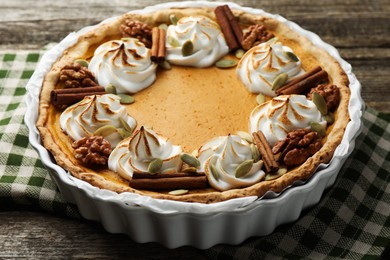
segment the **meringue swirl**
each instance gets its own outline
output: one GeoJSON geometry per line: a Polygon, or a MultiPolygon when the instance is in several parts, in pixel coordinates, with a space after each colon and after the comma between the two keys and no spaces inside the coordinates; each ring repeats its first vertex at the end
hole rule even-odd
{"type": "Polygon", "coordinates": [[[287,73],[289,79],[299,75],[304,72],[301,66],[301,61],[294,61],[287,57],[286,52],[292,52],[291,48],[285,46],[280,43],[272,39],[269,41],[258,45],[247,51],[238,64],[236,70],[238,77],[249,91],[253,93],[262,93],[268,96],[274,97],[276,94],[272,87],[273,82],[278,75],[282,73],[287,73]]]}
{"type": "Polygon", "coordinates": [[[181,155],[182,150],[180,146],[174,146],[164,138],[158,135],[153,130],[142,127],[129,139],[125,139],[121,142],[118,145],[111,153],[108,160],[108,168],[117,173],[124,178],[129,180],[132,178],[133,172],[147,172],[149,163],[154,159],[158,158],[163,161],[161,172],[176,172],[180,170],[181,164],[180,153],[181,155]]]}
{"type": "Polygon", "coordinates": [[[309,128],[312,122],[317,122],[326,128],[326,122],[323,118],[320,112],[312,101],[307,99],[305,95],[281,95],[254,108],[251,113],[250,118],[250,133],[261,130],[272,147],[276,142],[285,138],[288,132],[298,129],[305,128],[309,128]]]}
{"type": "Polygon", "coordinates": [[[117,93],[135,93],[151,85],[155,81],[157,64],[153,63],[150,58],[150,49],[146,48],[144,44],[137,39],[133,38],[122,38],[124,39],[108,41],[104,43],[97,48],[89,64],[89,69],[93,72],[97,79],[99,85],[106,87],[112,84],[116,89],[117,93]]]}
{"type": "Polygon", "coordinates": [[[167,30],[166,46],[167,48],[167,55],[166,59],[172,64],[196,67],[207,67],[213,65],[218,60],[229,52],[229,49],[226,43],[225,39],[219,26],[217,23],[206,17],[202,16],[190,16],[188,17],[184,17],[179,20],[176,25],[170,25],[167,30]],[[182,56],[182,46],[186,41],[191,41],[193,44],[193,54],[186,56],[182,56]]]}
{"type": "Polygon", "coordinates": [[[201,147],[198,152],[198,158],[201,164],[199,171],[204,171],[206,174],[209,182],[212,187],[218,190],[223,191],[235,188],[240,188],[252,185],[260,181],[264,178],[265,174],[262,169],[263,162],[261,161],[254,162],[252,167],[247,174],[241,177],[235,177],[236,168],[242,163],[247,160],[252,160],[252,154],[249,143],[237,135],[229,135],[214,138],[201,147]],[[214,174],[211,169],[211,168],[215,169],[214,174]]]}
{"type": "Polygon", "coordinates": [[[120,104],[120,99],[118,96],[111,94],[106,94],[104,95],[97,95],[87,96],[81,101],[65,109],[60,116],[60,125],[63,131],[69,135],[74,140],[78,140],[84,137],[92,136],[96,130],[104,126],[111,125],[115,127],[116,131],[104,137],[109,142],[113,148],[123,139],[118,130],[124,128],[121,119],[126,122],[133,130],[136,125],[136,120],[128,115],[124,106],[120,104]]]}

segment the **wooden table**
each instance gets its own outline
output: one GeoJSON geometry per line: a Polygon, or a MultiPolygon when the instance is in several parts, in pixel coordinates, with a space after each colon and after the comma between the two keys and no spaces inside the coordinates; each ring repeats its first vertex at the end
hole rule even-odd
{"type": "MultiPolygon", "coordinates": [[[[271,13],[277,13],[311,31],[315,32],[325,41],[336,47],[344,59],[351,63],[354,72],[362,85],[362,95],[367,105],[380,111],[390,114],[390,0],[348,0],[342,1],[332,0],[320,1],[298,0],[282,0],[268,1],[242,0],[233,1],[245,6],[260,8],[271,13]]],[[[124,235],[109,235],[99,224],[83,220],[65,218],[28,208],[21,208],[17,206],[0,206],[0,257],[49,258],[60,257],[67,258],[71,257],[116,258],[130,256],[140,258],[151,257],[155,258],[174,257],[204,258],[202,252],[188,246],[174,250],[169,250],[155,243],[137,244],[124,235]]],[[[85,26],[95,24],[108,17],[119,15],[127,11],[166,1],[149,0],[121,1],[107,1],[101,0],[85,1],[77,0],[57,1],[43,0],[39,1],[27,0],[0,0],[0,50],[40,49],[51,42],[58,42],[69,33],[85,26]]]]}

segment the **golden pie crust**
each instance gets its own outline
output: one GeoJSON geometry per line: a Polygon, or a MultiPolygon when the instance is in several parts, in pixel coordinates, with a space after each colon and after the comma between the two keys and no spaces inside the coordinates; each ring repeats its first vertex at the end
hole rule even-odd
{"type": "MultiPolygon", "coordinates": [[[[284,24],[272,18],[257,16],[240,11],[233,11],[240,24],[245,27],[252,24],[261,23],[285,45],[289,46],[301,60],[303,68],[307,70],[319,65],[328,73],[330,83],[337,85],[340,89],[341,101],[335,113],[335,121],[328,129],[321,149],[300,166],[294,168],[275,180],[263,181],[248,187],[220,192],[211,188],[199,190],[192,190],[183,195],[171,195],[166,192],[139,190],[129,187],[129,182],[106,168],[93,168],[82,165],[73,155],[72,140],[60,129],[59,118],[62,111],[50,104],[50,92],[57,87],[60,69],[65,65],[79,58],[90,59],[98,45],[108,40],[121,38],[119,28],[120,24],[127,18],[143,21],[152,26],[156,26],[162,23],[169,23],[169,15],[175,13],[178,18],[191,15],[203,15],[215,20],[214,9],[204,8],[187,8],[185,9],[163,9],[151,14],[126,14],[113,21],[98,25],[92,30],[80,36],[76,44],[66,50],[63,54],[53,65],[49,73],[45,76],[41,90],[37,125],[43,144],[53,155],[57,164],[69,171],[75,177],[88,182],[97,187],[118,192],[132,192],[157,198],[190,202],[211,203],[247,196],[262,196],[268,191],[280,192],[299,180],[306,180],[314,173],[319,164],[329,162],[336,148],[340,143],[349,119],[348,107],[350,95],[348,78],[338,62],[325,51],[315,46],[305,37],[295,32],[284,24]]],[[[145,125],[152,126],[157,133],[169,138],[174,145],[181,145],[186,152],[191,152],[213,137],[222,136],[242,130],[247,131],[250,111],[256,106],[255,95],[248,92],[236,77],[235,68],[223,70],[215,67],[199,69],[184,67],[173,67],[172,71],[158,71],[156,82],[150,87],[135,95],[136,102],[127,107],[128,113],[137,120],[137,126],[145,125]],[[159,104],[158,109],[150,107],[154,104],[159,104]],[[197,97],[192,102],[188,102],[190,97],[197,97]],[[171,86],[181,86],[174,90],[171,86]],[[209,106],[210,102],[218,105],[209,106]]]]}

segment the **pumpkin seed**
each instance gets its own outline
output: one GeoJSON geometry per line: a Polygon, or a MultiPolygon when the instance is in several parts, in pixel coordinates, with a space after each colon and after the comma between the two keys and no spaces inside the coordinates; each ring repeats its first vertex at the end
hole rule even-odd
{"type": "Polygon", "coordinates": [[[123,104],[130,104],[134,103],[135,100],[133,96],[126,94],[117,94],[120,98],[120,103],[123,104]]]}
{"type": "Polygon", "coordinates": [[[261,155],[256,145],[252,143],[251,145],[250,143],[250,146],[252,157],[254,161],[255,162],[259,161],[261,159],[261,155]]]}
{"type": "Polygon", "coordinates": [[[237,49],[235,52],[235,57],[239,59],[241,59],[245,53],[246,52],[242,49],[237,49]]]}
{"type": "Polygon", "coordinates": [[[288,51],[286,51],[285,54],[287,58],[294,62],[298,62],[299,60],[297,56],[292,52],[288,51]]]}
{"type": "Polygon", "coordinates": [[[158,27],[166,31],[168,27],[168,25],[164,23],[163,23],[158,26],[158,27]]]}
{"type": "Polygon", "coordinates": [[[163,162],[163,160],[159,158],[154,158],[156,159],[151,160],[151,162],[149,163],[147,171],[152,174],[154,174],[158,173],[161,169],[163,162]]]}
{"type": "Polygon", "coordinates": [[[184,189],[177,189],[179,190],[174,190],[169,192],[168,194],[173,195],[183,195],[189,192],[188,190],[184,189]]]}
{"type": "Polygon", "coordinates": [[[101,136],[105,137],[117,131],[117,128],[115,126],[111,125],[105,125],[101,127],[96,130],[93,134],[95,136],[101,136]]]}
{"type": "Polygon", "coordinates": [[[218,173],[217,169],[215,165],[210,163],[209,166],[210,171],[214,178],[218,181],[219,179],[218,173]]]}
{"type": "Polygon", "coordinates": [[[116,94],[117,93],[116,90],[115,86],[114,86],[111,84],[109,84],[105,89],[105,90],[107,93],[116,94]]]}
{"type": "Polygon", "coordinates": [[[164,60],[163,62],[159,63],[159,66],[164,69],[167,70],[173,69],[172,68],[172,67],[170,63],[168,61],[164,60]]]}
{"type": "Polygon", "coordinates": [[[195,173],[197,170],[197,168],[193,167],[189,166],[191,167],[183,167],[181,171],[187,173],[195,173]]]}
{"type": "Polygon", "coordinates": [[[127,121],[122,118],[119,118],[121,124],[125,130],[131,133],[133,132],[133,130],[127,122],[127,121]]]}
{"type": "Polygon", "coordinates": [[[130,132],[122,128],[118,128],[117,130],[119,134],[122,138],[123,139],[124,139],[131,136],[132,134],[132,132],[130,132]]]}
{"type": "Polygon", "coordinates": [[[334,114],[332,112],[328,112],[328,114],[324,116],[323,117],[325,121],[329,124],[333,124],[334,122],[334,114]]]}
{"type": "Polygon", "coordinates": [[[176,15],[174,14],[170,14],[169,18],[171,23],[174,25],[177,25],[178,21],[178,19],[176,15]]]}
{"type": "Polygon", "coordinates": [[[242,131],[238,131],[237,134],[239,136],[243,139],[249,143],[253,143],[253,138],[248,132],[242,131]]]}
{"type": "Polygon", "coordinates": [[[196,168],[200,166],[200,161],[195,157],[187,153],[182,153],[180,157],[182,161],[191,166],[196,167],[196,168]]]}
{"type": "Polygon", "coordinates": [[[314,104],[315,104],[322,115],[326,115],[328,112],[326,102],[323,96],[316,92],[314,92],[312,96],[312,100],[314,104]]]}
{"type": "Polygon", "coordinates": [[[318,133],[320,137],[321,137],[325,136],[326,132],[325,126],[324,128],[321,124],[320,124],[316,122],[312,122],[310,126],[312,131],[314,131],[318,133]]]}
{"type": "Polygon", "coordinates": [[[253,164],[253,159],[249,159],[251,160],[246,160],[239,165],[238,166],[235,171],[235,177],[238,178],[244,177],[252,168],[253,164]]]}
{"type": "Polygon", "coordinates": [[[268,181],[276,179],[280,177],[286,173],[287,173],[287,168],[283,167],[282,168],[278,168],[280,169],[275,173],[270,173],[266,175],[265,180],[268,181]]]}
{"type": "Polygon", "coordinates": [[[88,68],[89,63],[87,63],[89,62],[83,59],[78,59],[74,61],[80,65],[80,66],[88,68]]]}
{"type": "Polygon", "coordinates": [[[193,48],[194,48],[193,44],[191,40],[187,40],[186,43],[185,41],[182,47],[182,51],[181,51],[183,56],[185,57],[191,55],[193,52],[193,48]]]}
{"type": "Polygon", "coordinates": [[[175,38],[172,36],[168,36],[167,39],[168,44],[169,44],[173,47],[178,47],[180,46],[180,42],[175,38]]]}
{"type": "Polygon", "coordinates": [[[278,75],[274,80],[272,84],[272,90],[276,90],[285,84],[288,78],[288,74],[286,73],[282,73],[278,75]]]}
{"type": "Polygon", "coordinates": [[[266,100],[266,98],[264,94],[261,93],[256,96],[256,101],[259,105],[263,104],[266,100]]]}
{"type": "Polygon", "coordinates": [[[215,64],[216,67],[221,68],[229,68],[233,67],[237,65],[237,61],[236,60],[228,59],[222,59],[218,61],[215,64]]]}

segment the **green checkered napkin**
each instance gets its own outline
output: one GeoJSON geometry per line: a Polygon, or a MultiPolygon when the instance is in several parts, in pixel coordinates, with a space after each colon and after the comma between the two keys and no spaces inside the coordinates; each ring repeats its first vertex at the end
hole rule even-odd
{"type": "Polygon", "coordinates": [[[13,203],[32,206],[50,211],[58,212],[59,214],[73,216],[79,216],[77,209],[73,206],[66,203],[61,196],[54,183],[50,178],[46,169],[40,160],[37,153],[28,142],[28,130],[23,121],[24,116],[26,112],[25,95],[26,91],[25,87],[35,68],[42,53],[17,52],[17,53],[0,53],[0,203],[3,208],[8,204],[13,203]]]}
{"type": "MultiPolygon", "coordinates": [[[[355,150],[342,168],[334,185],[326,191],[319,204],[303,212],[300,219],[293,223],[279,226],[272,235],[258,238],[250,238],[239,246],[217,245],[203,252],[211,258],[222,258],[231,257],[261,259],[268,258],[273,259],[278,257],[289,258],[306,258],[319,259],[328,257],[354,259],[366,257],[390,256],[390,183],[390,116],[379,113],[370,108],[363,115],[364,128],[361,135],[357,138],[355,150]]],[[[28,142],[28,131],[23,119],[26,109],[24,101],[26,92],[25,87],[42,53],[21,52],[14,53],[0,53],[0,205],[9,204],[28,205],[68,216],[79,216],[76,208],[64,201],[50,178],[37,153],[28,142]]]]}

